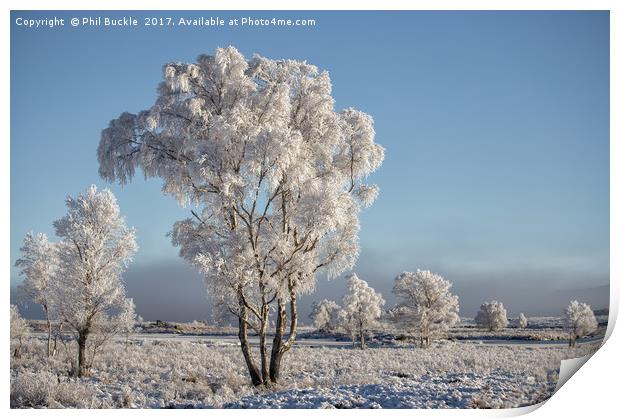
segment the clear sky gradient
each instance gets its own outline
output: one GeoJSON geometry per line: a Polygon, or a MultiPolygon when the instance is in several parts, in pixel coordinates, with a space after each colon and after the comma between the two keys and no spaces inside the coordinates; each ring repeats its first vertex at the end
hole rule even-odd
{"type": "MultiPolygon", "coordinates": [[[[462,314],[472,316],[483,299],[503,299],[510,313],[558,314],[570,298],[582,298],[596,307],[607,306],[609,277],[609,16],[607,12],[311,12],[25,12],[11,14],[11,262],[16,261],[23,236],[30,230],[54,236],[52,222],[65,214],[64,199],[67,194],[75,195],[92,183],[113,189],[129,225],[136,226],[140,250],[125,277],[129,294],[136,299],[137,311],[147,319],[186,320],[209,317],[209,309],[199,275],[179,258],[166,235],[175,220],[188,216],[171,197],[161,194],[159,180],[145,181],[140,173],[128,186],[109,185],[98,177],[96,151],[101,130],[123,111],[136,112],[152,106],[165,62],[193,60],[198,54],[213,53],[216,47],[234,46],[249,58],[254,52],[272,58],[302,59],[330,72],[337,110],[352,106],[374,116],[377,142],[386,148],[385,164],[372,178],[382,189],[376,204],[362,214],[361,255],[355,270],[393,304],[391,290],[394,277],[404,270],[433,269],[452,281],[461,299],[462,314]],[[15,26],[15,18],[99,16],[220,17],[226,19],[246,17],[316,18],[316,27],[202,27],[74,28],[70,26],[38,29],[15,26]]],[[[320,279],[315,295],[302,298],[303,314],[315,298],[341,299],[345,281],[320,279]]],[[[18,271],[11,266],[11,286],[19,283],[18,271]]]]}

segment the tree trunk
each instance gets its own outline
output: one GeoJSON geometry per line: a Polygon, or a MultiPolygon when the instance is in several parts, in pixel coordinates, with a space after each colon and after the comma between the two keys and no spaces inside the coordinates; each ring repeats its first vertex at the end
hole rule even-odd
{"type": "Polygon", "coordinates": [[[359,335],[360,333],[360,349],[364,350],[365,349],[366,349],[365,339],[365,335],[363,329],[360,328],[359,335]]]}
{"type": "Polygon", "coordinates": [[[77,376],[81,377],[85,376],[87,372],[86,357],[86,344],[89,332],[86,328],[85,330],[81,330],[78,334],[78,366],[76,372],[77,376]]]}
{"type": "Polygon", "coordinates": [[[58,340],[61,339],[62,341],[62,335],[61,337],[62,331],[62,322],[60,322],[58,326],[57,334],[56,332],[54,338],[53,356],[56,356],[57,352],[57,348],[58,340]]]}
{"type": "Polygon", "coordinates": [[[57,353],[58,335],[55,335],[54,338],[54,343],[53,347],[52,356],[55,357],[57,353]]]}
{"type": "Polygon", "coordinates": [[[420,347],[423,348],[427,348],[429,345],[429,338],[424,330],[420,338],[420,347]]]}
{"type": "Polygon", "coordinates": [[[282,356],[281,350],[284,331],[287,321],[286,309],[281,300],[278,300],[278,311],[274,338],[272,343],[269,374],[270,383],[277,384],[280,371],[280,367],[282,356]]]}
{"type": "Polygon", "coordinates": [[[260,375],[255,363],[254,358],[252,354],[250,344],[248,339],[247,332],[246,314],[245,309],[242,309],[242,317],[239,318],[239,329],[238,336],[240,341],[241,347],[242,352],[249,372],[252,383],[255,387],[262,385],[263,382],[260,375]]]}
{"type": "Polygon", "coordinates": [[[289,336],[286,341],[284,345],[285,346],[284,351],[288,351],[296,340],[297,328],[298,317],[297,312],[297,301],[295,293],[292,291],[290,291],[290,301],[289,305],[290,309],[290,321],[289,336]]]}
{"type": "Polygon", "coordinates": [[[289,335],[286,342],[282,342],[284,331],[286,327],[287,319],[286,307],[282,300],[278,300],[278,315],[276,327],[276,332],[272,347],[270,368],[269,370],[271,383],[276,385],[279,378],[281,361],[285,353],[291,348],[295,341],[297,332],[297,302],[295,293],[290,289],[290,318],[289,335]]]}
{"type": "Polygon", "coordinates": [[[49,358],[51,354],[51,350],[52,332],[52,328],[50,319],[46,309],[47,334],[48,332],[47,341],[47,357],[49,358]]]}
{"type": "Polygon", "coordinates": [[[261,362],[261,377],[263,384],[267,384],[269,381],[269,367],[267,357],[267,346],[266,342],[267,336],[268,317],[267,314],[268,312],[264,309],[262,316],[262,322],[260,331],[259,335],[259,339],[261,362]]]}
{"type": "Polygon", "coordinates": [[[20,358],[21,356],[22,339],[21,336],[18,340],[19,343],[18,344],[15,348],[13,355],[14,358],[20,358]]]}

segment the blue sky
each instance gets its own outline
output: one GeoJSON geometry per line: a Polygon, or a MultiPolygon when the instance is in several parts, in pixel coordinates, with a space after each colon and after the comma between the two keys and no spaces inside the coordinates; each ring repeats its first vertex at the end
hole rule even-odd
{"type": "MultiPolygon", "coordinates": [[[[11,12],[11,262],[15,261],[22,238],[29,230],[53,233],[52,222],[64,214],[64,196],[77,194],[92,183],[113,189],[128,223],[137,228],[140,250],[126,276],[128,293],[136,299],[137,311],[146,317],[182,320],[207,317],[209,312],[199,275],[185,265],[165,235],[175,221],[188,215],[172,198],[161,194],[159,180],[144,181],[140,174],[126,187],[108,184],[97,176],[96,150],[101,130],[122,111],[136,112],[152,105],[164,62],[188,60],[231,44],[248,57],[255,52],[268,57],[306,60],[330,72],[337,109],[353,106],[374,116],[377,141],[387,149],[384,165],[372,178],[382,189],[376,204],[362,215],[362,254],[355,270],[392,303],[391,288],[394,277],[403,270],[434,269],[455,283],[463,315],[471,315],[485,298],[503,299],[511,315],[523,311],[538,314],[558,314],[569,298],[581,298],[598,307],[606,304],[609,275],[609,14],[605,12],[97,12],[89,13],[55,12],[11,12]],[[15,18],[94,16],[155,16],[284,17],[317,19],[316,27],[78,28],[31,29],[15,26],[15,18]]],[[[316,294],[302,299],[305,311],[313,299],[328,297],[338,300],[344,291],[344,281],[320,278],[316,294]]],[[[11,267],[11,285],[20,282],[15,268],[11,267]]]]}

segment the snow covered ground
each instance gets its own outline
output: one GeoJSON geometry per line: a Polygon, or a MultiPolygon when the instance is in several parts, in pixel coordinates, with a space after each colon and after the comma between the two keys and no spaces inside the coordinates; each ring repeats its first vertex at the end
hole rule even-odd
{"type": "Polygon", "coordinates": [[[225,336],[183,337],[172,335],[137,335],[126,342],[119,340],[98,356],[91,377],[79,379],[68,378],[71,361],[75,359],[74,346],[71,341],[49,364],[45,361],[43,340],[35,338],[26,343],[22,358],[11,360],[11,406],[16,407],[88,407],[199,408],[210,407],[255,408],[271,407],[278,408],[423,408],[512,407],[534,404],[549,397],[554,389],[561,360],[585,355],[594,351],[600,343],[583,343],[572,349],[564,345],[515,345],[511,344],[485,345],[476,342],[442,341],[424,350],[407,343],[376,344],[365,351],[351,348],[349,342],[326,338],[321,341],[305,338],[285,356],[281,381],[277,389],[270,391],[257,391],[249,384],[241,353],[234,338],[225,336]]]}

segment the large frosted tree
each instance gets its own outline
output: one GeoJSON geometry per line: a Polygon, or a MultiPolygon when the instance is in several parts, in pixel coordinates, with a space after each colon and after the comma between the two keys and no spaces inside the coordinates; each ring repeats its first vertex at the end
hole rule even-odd
{"type": "Polygon", "coordinates": [[[576,339],[587,335],[595,331],[598,327],[598,322],[592,310],[588,304],[572,300],[565,310],[564,326],[569,335],[569,347],[575,346],[576,339]]]}
{"type": "Polygon", "coordinates": [[[481,306],[475,318],[476,324],[480,327],[486,328],[490,331],[496,331],[504,329],[508,325],[507,312],[502,303],[497,301],[493,301],[489,302],[484,302],[481,306]]]}
{"type": "Polygon", "coordinates": [[[134,302],[126,297],[121,275],[137,249],[134,230],[127,227],[112,192],[106,189],[98,192],[94,184],[75,198],[71,197],[66,198],[67,215],[54,222],[56,234],[61,240],[57,245],[58,264],[54,289],[57,308],[60,319],[74,331],[78,345],[78,365],[75,372],[81,377],[87,372],[89,365],[86,355],[87,344],[90,336],[95,334],[93,355],[102,338],[124,330],[131,326],[134,318],[134,302]]]}
{"type": "Polygon", "coordinates": [[[314,289],[316,274],[322,271],[333,277],[352,267],[359,253],[358,235],[360,210],[374,201],[379,188],[364,183],[364,179],[381,165],[385,150],[374,142],[373,120],[368,114],[352,109],[335,112],[329,74],[305,62],[290,60],[272,60],[256,55],[248,61],[233,47],[216,50],[214,56],[202,55],[193,63],[171,63],[164,66],[164,80],[159,86],[157,99],[152,107],[137,114],[123,113],[103,131],[98,151],[100,174],[104,179],[126,183],[140,167],[145,176],[163,178],[163,191],[177,199],[180,204],[192,206],[191,217],[174,224],[171,234],[173,244],[180,247],[180,255],[203,272],[207,288],[218,304],[238,319],[241,348],[254,386],[277,383],[282,358],[295,342],[297,330],[297,297],[314,289]],[[248,337],[250,330],[259,335],[259,361],[250,347],[248,337]],[[271,312],[276,325],[270,351],[267,342],[271,312]]]}
{"type": "Polygon", "coordinates": [[[342,309],[339,313],[340,323],[351,334],[353,343],[358,336],[360,340],[360,348],[365,350],[366,346],[365,339],[370,330],[378,325],[378,320],[381,316],[382,306],[386,303],[380,293],[376,292],[367,282],[361,279],[354,273],[349,276],[348,283],[348,290],[342,300],[342,309]]]}
{"type": "Polygon", "coordinates": [[[427,347],[430,343],[431,338],[447,330],[459,320],[459,310],[458,297],[450,292],[452,284],[441,276],[430,271],[419,269],[415,272],[404,272],[396,277],[393,292],[401,301],[393,312],[398,322],[414,329],[418,335],[422,347],[427,347]]]}
{"type": "Polygon", "coordinates": [[[21,269],[20,272],[24,279],[21,287],[25,293],[34,302],[42,307],[46,319],[47,335],[47,355],[49,358],[51,351],[52,322],[53,300],[53,286],[54,276],[57,264],[56,248],[54,244],[49,242],[47,236],[41,233],[35,235],[31,232],[25,236],[21,249],[21,257],[16,261],[15,265],[21,269]]]}

